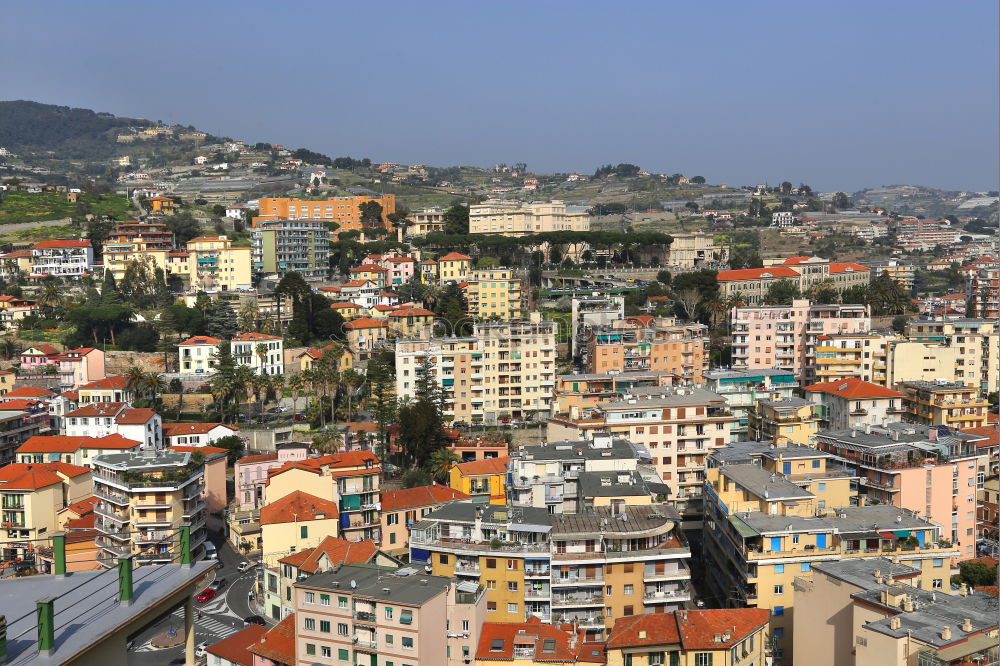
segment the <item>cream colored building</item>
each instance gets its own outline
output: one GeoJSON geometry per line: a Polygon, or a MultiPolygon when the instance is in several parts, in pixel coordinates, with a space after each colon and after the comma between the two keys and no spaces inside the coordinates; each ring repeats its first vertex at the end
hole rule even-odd
{"type": "Polygon", "coordinates": [[[209,292],[218,291],[235,291],[241,289],[248,289],[252,286],[251,247],[233,246],[232,241],[223,235],[215,237],[197,237],[187,243],[189,280],[192,288],[209,292]]]}
{"type": "Polygon", "coordinates": [[[481,204],[470,205],[469,229],[470,233],[497,234],[508,236],[518,236],[564,230],[583,232],[590,229],[589,214],[585,206],[568,206],[562,201],[524,203],[498,200],[489,200],[481,204]]]}
{"type": "Polygon", "coordinates": [[[405,231],[401,231],[406,239],[423,236],[433,232],[439,232],[444,231],[444,219],[445,209],[438,207],[433,207],[411,213],[406,217],[410,224],[406,226],[405,231]]]}
{"type": "Polygon", "coordinates": [[[542,321],[536,315],[532,321],[517,321],[477,324],[472,336],[460,338],[401,339],[396,341],[396,395],[401,399],[414,398],[418,373],[425,359],[431,362],[433,375],[445,393],[445,420],[493,423],[501,419],[528,420],[545,418],[551,410],[555,381],[556,348],[554,323],[542,321]]]}
{"type": "Polygon", "coordinates": [[[729,247],[725,245],[716,245],[714,235],[700,232],[673,234],[666,263],[671,268],[696,269],[713,265],[726,263],[729,258],[729,247]]]}
{"type": "Polygon", "coordinates": [[[975,385],[987,391],[994,391],[1000,384],[1000,323],[994,320],[961,318],[936,320],[920,319],[908,321],[905,334],[909,340],[936,346],[935,353],[954,360],[954,373],[929,377],[911,378],[930,380],[940,377],[950,379],[966,385],[975,385]]]}
{"type": "Polygon", "coordinates": [[[519,319],[523,316],[524,294],[522,281],[514,276],[513,270],[506,268],[473,270],[466,277],[463,288],[468,304],[468,314],[478,320],[487,319],[514,320],[519,319]]]}

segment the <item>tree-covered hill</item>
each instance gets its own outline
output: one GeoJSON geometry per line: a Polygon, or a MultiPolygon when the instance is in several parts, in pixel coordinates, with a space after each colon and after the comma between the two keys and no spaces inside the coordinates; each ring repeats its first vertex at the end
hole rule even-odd
{"type": "Polygon", "coordinates": [[[14,101],[0,101],[0,145],[18,154],[53,151],[63,158],[76,159],[103,159],[113,156],[118,148],[116,143],[117,135],[127,128],[153,125],[152,121],[117,117],[111,114],[95,112],[91,110],[46,104],[30,101],[18,100],[14,101]]]}

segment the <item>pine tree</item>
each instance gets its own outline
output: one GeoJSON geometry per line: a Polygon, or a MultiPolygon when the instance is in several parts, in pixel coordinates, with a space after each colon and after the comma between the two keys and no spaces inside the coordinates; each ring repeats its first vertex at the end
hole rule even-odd
{"type": "Polygon", "coordinates": [[[205,328],[207,335],[226,340],[232,339],[238,333],[238,322],[236,313],[228,301],[217,298],[209,307],[205,315],[205,328]]]}

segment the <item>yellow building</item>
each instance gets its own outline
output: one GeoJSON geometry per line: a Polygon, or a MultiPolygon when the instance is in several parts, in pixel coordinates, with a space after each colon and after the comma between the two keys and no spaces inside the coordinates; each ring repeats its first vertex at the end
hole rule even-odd
{"type": "Polygon", "coordinates": [[[0,373],[0,396],[5,395],[15,388],[16,375],[13,371],[3,370],[0,373]]]}
{"type": "Polygon", "coordinates": [[[435,316],[433,312],[422,308],[401,308],[389,312],[387,317],[389,330],[392,335],[399,338],[429,338],[433,331],[433,325],[435,316]]]}
{"type": "Polygon", "coordinates": [[[344,325],[347,341],[355,362],[369,359],[388,345],[388,334],[389,330],[387,321],[362,317],[351,321],[344,325]]]}
{"type": "Polygon", "coordinates": [[[367,263],[351,269],[351,283],[358,282],[371,281],[376,287],[382,288],[386,287],[386,277],[389,270],[376,264],[367,263]]]}
{"type": "Polygon", "coordinates": [[[263,506],[260,511],[260,521],[263,544],[263,558],[265,566],[273,566],[283,557],[302,550],[318,546],[325,538],[338,535],[339,522],[336,502],[309,494],[300,490],[296,490],[263,506]]]}
{"type": "Polygon", "coordinates": [[[469,233],[499,234],[513,237],[564,230],[581,232],[590,230],[590,217],[587,207],[568,205],[559,200],[544,202],[524,203],[494,199],[482,203],[471,205],[469,213],[469,233]]]}
{"type": "Polygon", "coordinates": [[[187,243],[188,265],[187,275],[192,288],[208,291],[235,291],[241,289],[248,289],[252,286],[251,247],[233,246],[231,240],[224,235],[209,237],[197,237],[187,243]]]}
{"type": "Polygon", "coordinates": [[[512,269],[504,268],[471,271],[461,285],[466,296],[469,315],[477,319],[489,319],[494,318],[507,321],[521,318],[523,314],[523,301],[524,295],[521,280],[514,277],[512,269]]]}
{"type": "Polygon", "coordinates": [[[174,214],[174,204],[173,200],[167,197],[159,196],[148,199],[152,213],[170,215],[174,214]]]}
{"type": "Polygon", "coordinates": [[[29,561],[36,545],[46,545],[45,541],[35,542],[60,529],[58,513],[65,507],[90,497],[92,488],[91,470],[80,466],[58,462],[43,463],[11,463],[0,469],[0,505],[2,509],[3,530],[0,537],[0,561],[8,561],[20,558],[25,561],[29,561]]]}
{"type": "Polygon", "coordinates": [[[362,307],[355,303],[347,301],[333,303],[330,307],[336,311],[347,321],[360,317],[363,313],[362,307]]]}
{"type": "Polygon", "coordinates": [[[905,334],[909,340],[933,347],[929,355],[934,356],[940,354],[953,364],[954,375],[946,373],[922,377],[901,377],[895,381],[922,380],[932,381],[937,378],[952,379],[959,383],[976,386],[987,391],[994,391],[1000,384],[1000,322],[989,319],[962,318],[934,320],[921,319],[908,321],[905,334]]]}
{"type": "Polygon", "coordinates": [[[349,196],[333,197],[322,200],[311,200],[287,198],[274,198],[264,197],[259,200],[259,214],[253,221],[255,227],[258,221],[277,220],[331,220],[339,225],[338,232],[362,229],[361,204],[373,201],[378,203],[382,208],[382,224],[388,229],[392,230],[392,226],[387,217],[396,211],[395,194],[385,194],[377,197],[363,196],[349,196]]]}
{"type": "Polygon", "coordinates": [[[685,610],[620,618],[616,621],[606,644],[606,666],[761,666],[766,663],[769,611],[762,609],[744,608],[740,609],[685,610]]]}
{"type": "Polygon", "coordinates": [[[748,429],[752,438],[761,441],[781,441],[799,444],[810,444],[818,431],[820,418],[813,403],[802,398],[793,397],[780,399],[759,399],[754,408],[748,412],[748,429]]]}
{"type": "Polygon", "coordinates": [[[329,354],[339,354],[339,358],[335,361],[335,365],[338,372],[343,372],[353,368],[353,358],[349,349],[345,347],[343,348],[333,345],[328,345],[322,348],[313,348],[300,353],[297,357],[299,364],[299,372],[305,372],[313,369],[324,355],[329,354]]]}
{"type": "Polygon", "coordinates": [[[907,421],[927,425],[943,425],[953,429],[962,429],[982,427],[986,425],[989,403],[980,393],[978,387],[943,381],[902,382],[898,388],[904,393],[903,404],[907,421]]]}
{"type": "Polygon", "coordinates": [[[458,283],[466,279],[471,269],[471,257],[462,254],[457,252],[452,252],[437,259],[437,273],[438,281],[443,284],[450,282],[458,283]]]}
{"type": "Polygon", "coordinates": [[[471,497],[488,498],[489,504],[506,505],[506,487],[507,467],[510,457],[500,457],[462,463],[454,465],[449,472],[449,483],[450,487],[471,497]]]}
{"type": "Polygon", "coordinates": [[[811,568],[814,563],[876,556],[895,557],[920,571],[919,585],[925,590],[939,589],[949,578],[951,558],[959,556],[959,549],[941,538],[941,528],[911,511],[891,505],[851,506],[851,482],[858,480],[854,472],[836,467],[833,455],[802,445],[777,446],[747,441],[713,451],[706,471],[704,541],[707,565],[714,572],[707,582],[715,595],[730,605],[763,608],[771,610],[771,636],[774,642],[773,658],[778,665],[790,663],[796,590],[802,581],[811,580],[811,568]]]}
{"type": "MultiPolygon", "coordinates": [[[[418,268],[421,282],[424,284],[438,284],[439,280],[438,275],[438,262],[431,259],[427,259],[422,261],[418,264],[418,268]]],[[[30,263],[26,270],[30,270],[30,263]]]]}

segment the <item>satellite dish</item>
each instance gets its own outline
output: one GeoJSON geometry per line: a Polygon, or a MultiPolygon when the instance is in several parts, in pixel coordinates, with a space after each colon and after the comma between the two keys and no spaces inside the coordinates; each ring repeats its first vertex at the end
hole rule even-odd
{"type": "Polygon", "coordinates": [[[353,578],[350,582],[350,586],[352,589],[356,589],[357,585],[356,581],[353,578]]]}

